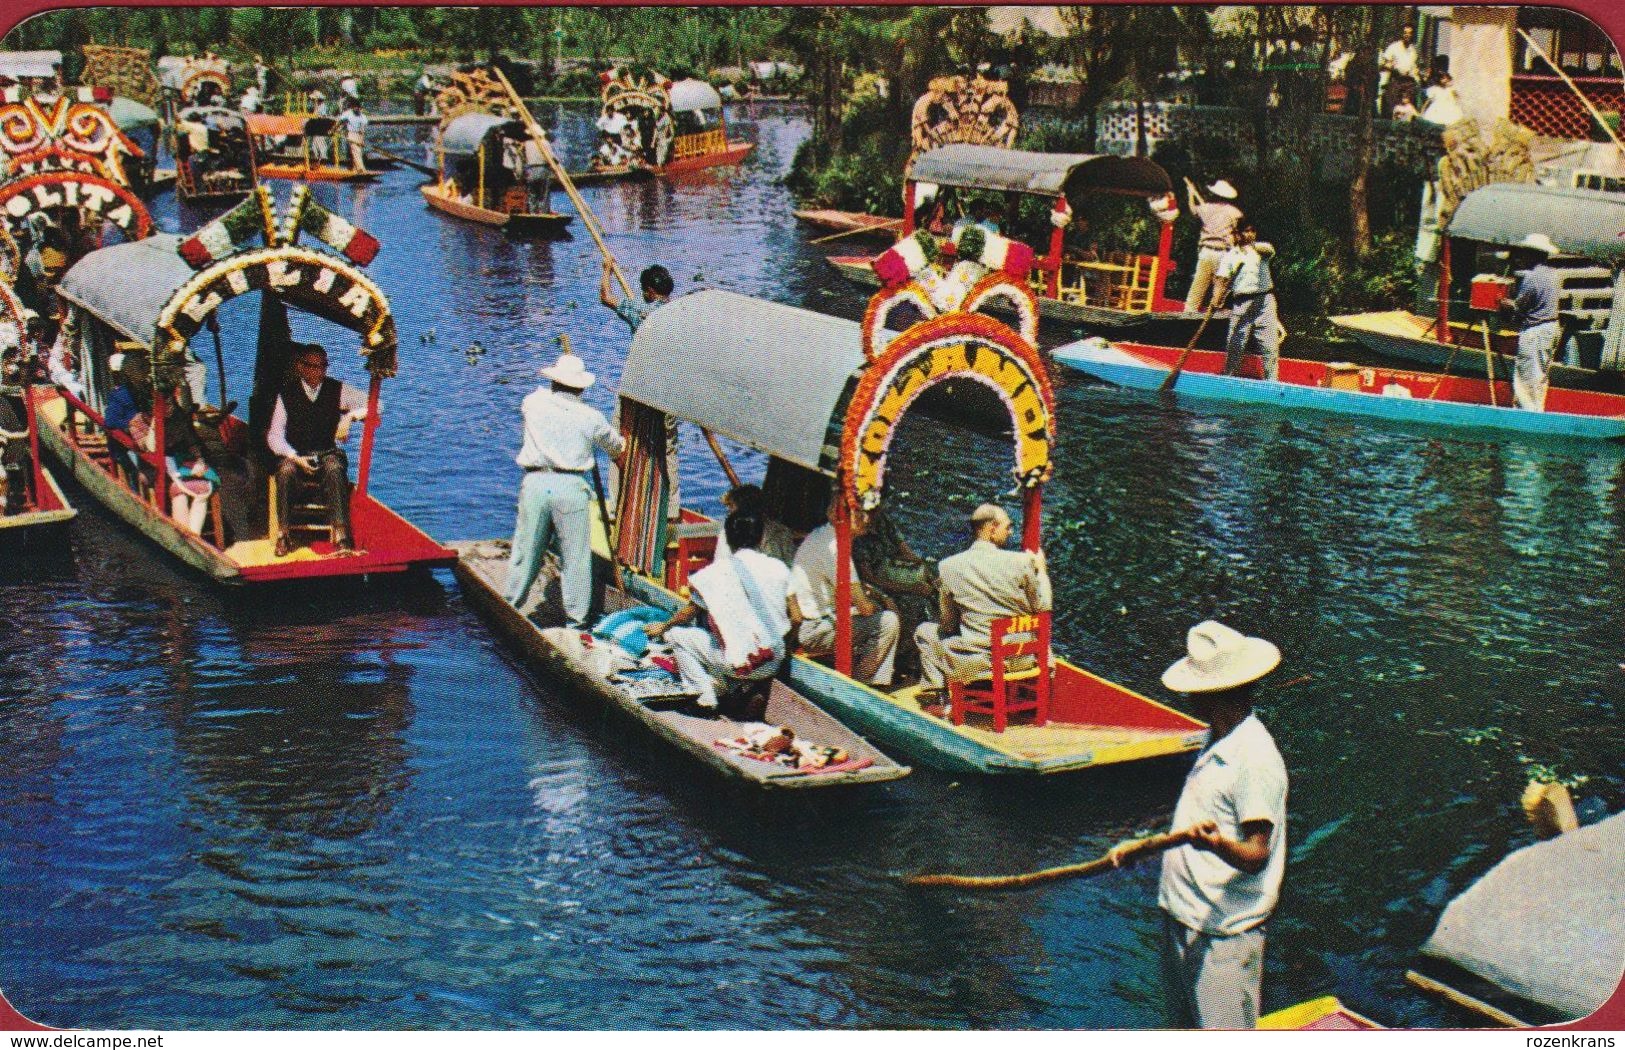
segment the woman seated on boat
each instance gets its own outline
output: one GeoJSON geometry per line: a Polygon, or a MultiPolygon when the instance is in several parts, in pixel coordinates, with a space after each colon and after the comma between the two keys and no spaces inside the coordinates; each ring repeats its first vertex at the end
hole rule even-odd
{"type": "Polygon", "coordinates": [[[219,476],[205,461],[202,447],[193,430],[193,410],[187,401],[187,389],[180,384],[171,392],[165,420],[164,445],[166,467],[170,483],[172,518],[194,535],[201,535],[208,512],[209,502],[219,483],[219,476]]]}
{"type": "Polygon", "coordinates": [[[788,651],[787,636],[791,629],[787,608],[790,569],[782,562],[757,550],[765,529],[763,519],[755,513],[736,511],[726,518],[723,531],[734,555],[719,559],[688,578],[694,596],[667,621],[647,628],[649,638],[665,638],[672,648],[685,683],[696,689],[701,709],[716,710],[719,691],[730,692],[743,683],[767,681],[777,673],[788,651]],[[702,615],[707,618],[709,629],[686,625],[702,615]]]}
{"type": "Polygon", "coordinates": [[[136,447],[144,435],[152,404],[151,372],[147,355],[143,350],[112,354],[108,360],[109,372],[120,380],[108,396],[103,417],[104,425],[109,433],[108,449],[113,460],[118,466],[128,487],[136,488],[140,470],[136,447]]]}
{"type": "MultiPolygon", "coordinates": [[[[788,526],[766,514],[762,487],[746,482],[731,489],[722,498],[723,504],[730,513],[742,512],[758,516],[763,521],[763,532],[757,550],[782,562],[788,567],[793,561],[798,539],[788,526]]],[[[718,538],[715,557],[719,559],[729,556],[731,547],[725,530],[718,538]]]]}
{"type": "Polygon", "coordinates": [[[913,669],[917,654],[911,641],[917,628],[935,617],[938,610],[938,573],[936,560],[924,558],[912,550],[882,507],[868,513],[865,529],[852,540],[852,555],[860,582],[883,594],[886,603],[897,613],[900,623],[899,661],[907,674],[913,669]]]}

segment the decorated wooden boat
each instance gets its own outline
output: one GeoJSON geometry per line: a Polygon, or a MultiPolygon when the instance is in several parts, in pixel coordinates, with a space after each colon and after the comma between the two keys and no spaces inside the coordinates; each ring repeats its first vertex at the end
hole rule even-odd
{"type": "Polygon", "coordinates": [[[196,204],[214,204],[235,201],[251,193],[258,184],[257,165],[253,141],[243,114],[220,106],[192,106],[180,110],[173,125],[176,167],[176,191],[180,200],[196,204]]]}
{"type": "Polygon", "coordinates": [[[246,128],[254,142],[257,161],[256,170],[260,178],[331,182],[354,182],[375,180],[381,172],[375,170],[358,170],[348,165],[348,146],[335,118],[305,114],[276,115],[272,114],[246,114],[246,128]],[[325,143],[325,149],[314,149],[317,142],[325,143]]]}
{"type": "MultiPolygon", "coordinates": [[[[948,194],[968,191],[1003,194],[1012,217],[1019,196],[1039,196],[1052,202],[1048,250],[1039,256],[1031,282],[1042,317],[1099,330],[1144,332],[1149,337],[1184,342],[1203,318],[1165,293],[1171,265],[1173,226],[1177,211],[1168,174],[1150,159],[1098,155],[1037,153],[958,142],[924,152],[915,159],[906,181],[902,232],[906,238],[923,226],[937,225],[921,214],[924,207],[942,208],[948,194]],[[1065,237],[1073,212],[1072,198],[1088,194],[1108,194],[1145,199],[1162,223],[1157,253],[1111,252],[1088,257],[1067,250],[1065,237]]],[[[880,285],[871,256],[841,255],[829,258],[830,266],[857,283],[880,285]]],[[[1209,325],[1210,339],[1218,339],[1223,327],[1209,325]]]]}
{"type": "MultiPolygon", "coordinates": [[[[607,676],[583,651],[578,634],[561,627],[541,628],[502,597],[510,547],[504,540],[453,544],[459,556],[455,572],[472,604],[524,660],[621,713],[682,754],[729,779],[772,790],[830,788],[895,780],[910,772],[815,705],[788,682],[772,681],[761,723],[703,717],[679,698],[643,696],[607,676]],[[726,743],[767,725],[790,727],[799,741],[840,749],[845,758],[819,766],[794,767],[746,754],[726,743]]],[[[644,603],[630,593],[606,583],[599,604],[608,613],[644,603]]],[[[557,587],[550,588],[555,600],[533,615],[544,622],[563,622],[556,600],[557,587]]],[[[601,559],[609,552],[601,527],[595,524],[594,547],[601,559]]],[[[556,575],[556,561],[536,586],[545,588],[556,575]]]]}
{"type": "MultiPolygon", "coordinates": [[[[1016,475],[1024,495],[1024,547],[1039,547],[1042,485],[1051,471],[1054,434],[1049,373],[1034,344],[1038,316],[1025,282],[995,273],[964,297],[936,306],[915,282],[873,300],[862,324],[718,290],[696,292],[656,309],[636,332],[622,373],[621,420],[630,442],[621,476],[616,552],[629,590],[643,601],[670,608],[690,572],[710,561],[717,523],[689,510],[676,530],[668,525],[664,438],[668,415],[767,455],[768,512],[784,522],[806,521],[837,492],[841,509],[834,521],[840,564],[851,552],[853,514],[881,506],[886,452],[898,422],[923,391],[953,379],[996,391],[1016,433],[1016,475]],[[1022,320],[1014,328],[980,311],[993,297],[1009,298],[1022,320]],[[884,327],[903,302],[927,317],[895,337],[884,327]]],[[[968,715],[962,723],[918,701],[916,688],[880,689],[854,678],[849,579],[837,591],[836,645],[828,664],[800,655],[792,658],[788,681],[809,698],[866,737],[928,765],[961,773],[1046,774],[1179,754],[1199,748],[1206,732],[1203,723],[1058,657],[1050,661],[1051,702],[1047,722],[1019,716],[1002,733],[984,716],[968,715]]]]}
{"type": "Polygon", "coordinates": [[[1497,376],[1511,375],[1519,334],[1496,320],[1491,311],[1470,309],[1471,280],[1487,274],[1503,278],[1507,263],[1496,256],[1534,232],[1547,235],[1563,254],[1552,261],[1561,282],[1560,311],[1566,320],[1564,343],[1549,375],[1554,386],[1625,392],[1625,294],[1621,294],[1625,260],[1625,195],[1515,183],[1493,183],[1469,193],[1456,209],[1440,246],[1433,317],[1404,309],[1331,316],[1331,324],[1372,350],[1391,357],[1442,366],[1476,376],[1488,375],[1484,345],[1487,330],[1497,376]]]}
{"type": "Polygon", "coordinates": [[[452,217],[502,229],[509,234],[555,236],[564,234],[572,217],[551,211],[551,175],[536,144],[531,141],[524,123],[502,114],[468,109],[444,120],[437,130],[436,145],[440,178],[419,188],[429,207],[452,217]]]}
{"type": "MultiPolygon", "coordinates": [[[[377,241],[321,207],[299,185],[283,214],[276,214],[268,189],[259,188],[249,200],[188,238],[162,234],[93,251],[73,265],[61,282],[60,293],[71,309],[66,340],[75,364],[72,384],[64,383],[39,406],[42,445],[94,497],[177,559],[223,583],[243,584],[331,577],[362,577],[450,563],[454,556],[369,493],[377,435],[380,385],[396,368],[397,337],[386,297],[361,269],[378,251],[377,241]],[[370,382],[350,509],[356,551],[345,551],[322,539],[277,555],[267,514],[274,514],[264,438],[278,391],[288,375],[293,346],[286,313],[290,306],[355,332],[370,382]],[[150,403],[164,404],[183,383],[191,404],[200,406],[208,388],[219,384],[218,467],[223,481],[210,498],[210,523],[199,536],[171,516],[170,485],[164,456],[132,441],[127,431],[108,429],[103,416],[111,389],[112,354],[146,354],[150,403]],[[260,292],[258,347],[248,423],[230,416],[224,360],[216,345],[213,380],[190,344],[223,304],[248,292],[260,292]],[[317,243],[299,243],[301,231],[312,233],[317,243]]],[[[164,449],[166,412],[150,412],[151,448],[164,449]]]]}
{"type": "Polygon", "coordinates": [[[708,82],[692,79],[671,82],[659,75],[639,76],[614,68],[601,76],[602,83],[598,149],[586,174],[588,182],[634,177],[635,172],[668,176],[741,163],[755,144],[729,138],[721,94],[708,82]]]}
{"type": "Polygon", "coordinates": [[[1258,1030],[1334,1031],[1379,1030],[1383,1027],[1347,1007],[1335,996],[1324,996],[1275,1011],[1258,1019],[1258,1030]]]}
{"type": "Polygon", "coordinates": [[[188,107],[224,104],[229,99],[231,87],[231,71],[228,61],[212,54],[201,56],[164,55],[156,61],[160,108],[167,123],[173,124],[179,111],[188,107]]]}
{"type": "Polygon", "coordinates": [[[35,372],[35,347],[30,343],[24,308],[8,285],[0,281],[0,326],[7,330],[0,338],[0,411],[0,461],[6,468],[0,475],[0,544],[57,531],[77,514],[41,458],[35,402],[37,397],[31,373],[35,372]]]}
{"type": "MultiPolygon", "coordinates": [[[[1224,353],[1196,350],[1187,357],[1173,390],[1194,397],[1330,412],[1386,420],[1574,438],[1617,440],[1625,438],[1625,396],[1551,388],[1544,413],[1513,409],[1510,381],[1492,383],[1478,378],[1284,358],[1279,361],[1279,381],[1263,380],[1262,359],[1255,355],[1244,359],[1242,376],[1224,376],[1224,353]]],[[[1054,349],[1054,361],[1108,382],[1133,389],[1158,390],[1183,353],[1183,348],[1089,339],[1054,349]]]]}

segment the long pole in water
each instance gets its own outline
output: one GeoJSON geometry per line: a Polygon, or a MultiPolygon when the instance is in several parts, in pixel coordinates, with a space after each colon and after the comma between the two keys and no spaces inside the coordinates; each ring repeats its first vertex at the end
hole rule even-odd
{"type": "Polygon", "coordinates": [[[1008,876],[969,876],[938,874],[913,876],[906,879],[908,884],[921,886],[941,886],[977,890],[996,890],[1019,889],[1061,879],[1089,877],[1119,868],[1123,862],[1163,852],[1192,841],[1192,833],[1187,830],[1144,838],[1124,848],[1115,859],[1110,852],[1090,861],[1044,869],[1030,873],[1008,876]]]}

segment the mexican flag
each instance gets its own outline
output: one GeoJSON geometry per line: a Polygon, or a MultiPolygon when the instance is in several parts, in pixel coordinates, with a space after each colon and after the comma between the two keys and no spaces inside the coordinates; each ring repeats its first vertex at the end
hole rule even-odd
{"type": "Polygon", "coordinates": [[[192,268],[200,270],[236,252],[256,233],[270,240],[269,233],[272,228],[269,189],[260,186],[254,193],[230,211],[203,227],[177,247],[180,255],[192,268]]]}
{"type": "Polygon", "coordinates": [[[295,232],[300,231],[307,232],[360,266],[365,266],[375,258],[381,246],[378,240],[341,217],[329,211],[311,197],[307,186],[296,187],[288,210],[283,240],[293,244],[295,232]]]}

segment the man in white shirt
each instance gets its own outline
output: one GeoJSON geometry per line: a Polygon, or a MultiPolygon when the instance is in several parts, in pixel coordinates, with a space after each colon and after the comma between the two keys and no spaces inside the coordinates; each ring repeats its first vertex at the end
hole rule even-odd
{"type": "Polygon", "coordinates": [[[329,516],[335,546],[342,550],[354,549],[350,523],[350,485],[346,453],[337,445],[347,437],[350,422],[367,416],[367,395],[357,388],[327,376],[327,354],[322,346],[313,343],[296,346],[292,375],[278,395],[266,436],[267,448],[281,460],[275,474],[277,481],[277,506],[280,534],[275,539],[277,557],[286,556],[293,549],[289,529],[295,485],[300,475],[317,475],[329,516]]]}
{"type": "Polygon", "coordinates": [[[1278,356],[1282,329],[1278,317],[1270,260],[1275,253],[1272,244],[1258,241],[1256,229],[1250,221],[1244,220],[1237,227],[1236,244],[1223,255],[1216,269],[1216,297],[1219,304],[1230,303],[1231,317],[1227,340],[1226,375],[1240,375],[1243,358],[1255,349],[1262,357],[1265,378],[1274,382],[1278,377],[1278,356]]]}
{"type": "Polygon", "coordinates": [[[360,103],[358,80],[353,73],[347,73],[341,78],[339,87],[346,105],[350,102],[360,103]]]}
{"type": "Polygon", "coordinates": [[[1379,56],[1380,83],[1378,92],[1380,103],[1379,116],[1388,116],[1397,102],[1399,89],[1408,86],[1413,95],[1418,83],[1419,59],[1414,45],[1415,29],[1407,24],[1402,28],[1400,38],[1389,43],[1379,56]]]}
{"type": "MultiPolygon", "coordinates": [[[[1161,679],[1169,690],[1191,694],[1198,716],[1211,723],[1208,741],[1188,775],[1173,814],[1172,827],[1183,831],[1187,842],[1163,853],[1157,906],[1163,913],[1163,967],[1171,1026],[1252,1030],[1258,1018],[1266,924],[1278,902],[1285,869],[1288,778],[1285,764],[1268,730],[1252,712],[1254,684],[1279,666],[1281,652],[1265,639],[1247,637],[1223,624],[1208,620],[1187,632],[1187,656],[1171,665],[1161,679]]],[[[1132,845],[1132,840],[1112,850],[1115,856],[1132,845]]]]}
{"type": "Polygon", "coordinates": [[[595,446],[618,460],[625,443],[600,411],[582,402],[580,395],[597,381],[578,356],[565,352],[555,364],[539,372],[552,385],[538,388],[522,401],[523,443],[515,462],[526,471],[520,490],[517,519],[508,568],[505,598],[520,609],[540,572],[548,545],[556,538],[561,566],[561,589],[567,626],[585,629],[592,599],[591,505],[593,496],[589,479],[594,466],[595,446]]]}
{"type": "MultiPolygon", "coordinates": [[[[797,643],[812,657],[832,653],[835,643],[836,539],[834,525],[827,523],[810,533],[797,550],[792,567],[789,594],[789,612],[797,643]]],[[[850,558],[842,569],[851,579],[853,666],[857,679],[883,688],[892,685],[900,622],[895,612],[880,606],[878,596],[862,583],[850,558]]],[[[832,521],[840,511],[839,495],[832,495],[828,514],[832,521]]],[[[854,535],[861,533],[861,519],[854,523],[854,535]]]]}
{"type": "Polygon", "coordinates": [[[345,131],[353,170],[360,172],[366,171],[364,152],[365,137],[368,121],[361,109],[360,101],[352,99],[339,120],[345,131]]]}

